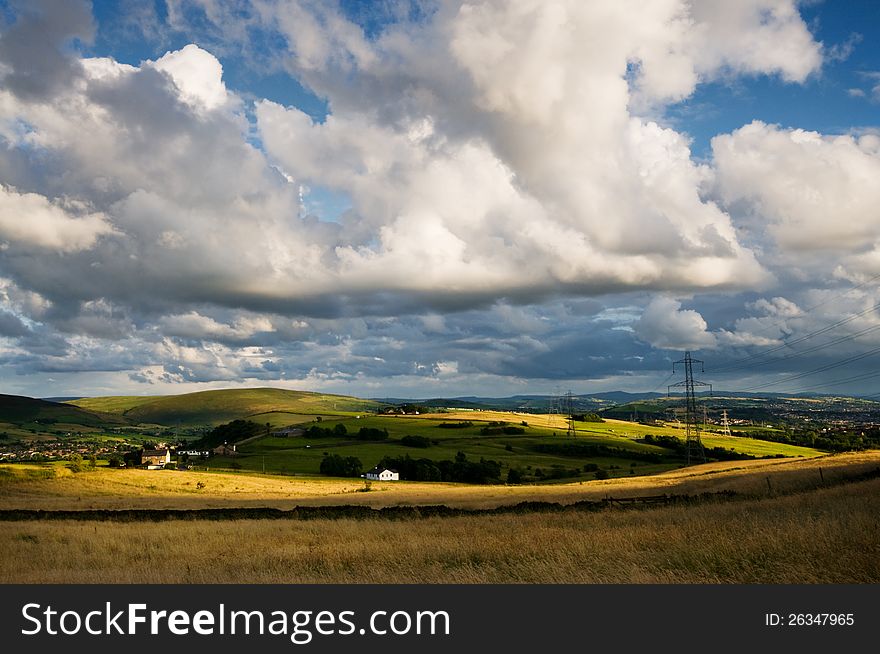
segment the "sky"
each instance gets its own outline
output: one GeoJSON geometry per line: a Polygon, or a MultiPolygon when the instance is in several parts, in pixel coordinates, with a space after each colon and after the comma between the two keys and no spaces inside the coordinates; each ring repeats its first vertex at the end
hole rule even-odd
{"type": "Polygon", "coordinates": [[[382,398],[667,390],[673,363],[688,352],[706,363],[699,377],[722,391],[880,394],[880,4],[874,1],[716,0],[377,0],[0,0],[0,392],[40,397],[172,393],[247,386],[270,386],[382,398]]]}

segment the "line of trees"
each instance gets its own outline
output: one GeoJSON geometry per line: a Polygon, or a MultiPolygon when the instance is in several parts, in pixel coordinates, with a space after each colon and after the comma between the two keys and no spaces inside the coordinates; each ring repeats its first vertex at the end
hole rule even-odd
{"type": "MultiPolygon", "coordinates": [[[[687,447],[685,441],[673,436],[661,435],[657,436],[649,434],[642,439],[643,443],[659,446],[673,451],[679,457],[685,457],[687,454],[687,447]]],[[[720,447],[704,447],[704,452],[706,457],[720,461],[737,460],[749,460],[759,458],[755,456],[720,447]]]]}
{"type": "Polygon", "coordinates": [[[198,447],[211,448],[227,443],[231,444],[257,435],[267,431],[266,426],[247,420],[237,419],[228,423],[217,426],[196,442],[198,447]]]}
{"type": "Polygon", "coordinates": [[[394,469],[399,472],[401,479],[417,481],[436,481],[459,482],[475,484],[484,484],[501,483],[501,476],[502,464],[498,461],[482,458],[478,461],[469,461],[463,452],[458,452],[454,460],[441,460],[437,461],[425,458],[414,459],[408,455],[401,457],[385,457],[380,461],[379,466],[394,469]]]}
{"type": "Polygon", "coordinates": [[[309,439],[328,438],[339,438],[350,437],[357,440],[372,441],[379,441],[389,439],[389,434],[386,428],[380,429],[368,427],[361,427],[358,432],[350,436],[348,431],[344,424],[338,423],[334,427],[330,428],[321,427],[317,425],[311,425],[304,433],[304,437],[309,439]]]}

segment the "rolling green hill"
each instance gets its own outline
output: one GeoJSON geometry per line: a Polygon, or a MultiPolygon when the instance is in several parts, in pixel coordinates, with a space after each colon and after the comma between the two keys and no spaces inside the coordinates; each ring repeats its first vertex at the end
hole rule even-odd
{"type": "Polygon", "coordinates": [[[123,414],[127,411],[142,404],[148,403],[162,398],[159,396],[108,396],[106,397],[89,397],[66,401],[67,404],[71,404],[92,411],[116,414],[123,414]]]}
{"type": "Polygon", "coordinates": [[[109,424],[114,425],[124,424],[125,420],[119,416],[98,413],[65,403],[59,403],[20,396],[0,395],[0,422],[19,426],[30,425],[53,425],[58,424],[73,425],[100,428],[109,424]]]}
{"type": "Polygon", "coordinates": [[[267,388],[206,391],[172,396],[132,397],[128,396],[78,399],[70,402],[76,406],[119,413],[133,423],[168,425],[215,425],[242,418],[275,424],[292,423],[304,416],[312,416],[320,414],[344,414],[354,412],[368,412],[380,406],[379,402],[345,396],[267,388]],[[288,420],[283,419],[285,414],[290,416],[288,420]]]}

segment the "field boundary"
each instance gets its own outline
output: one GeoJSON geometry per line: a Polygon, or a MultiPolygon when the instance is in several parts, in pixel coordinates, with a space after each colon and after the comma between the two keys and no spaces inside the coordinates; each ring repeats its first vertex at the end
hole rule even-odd
{"type": "Polygon", "coordinates": [[[567,504],[539,501],[526,501],[515,504],[483,509],[460,508],[443,505],[407,505],[376,508],[361,505],[298,506],[288,510],[268,507],[244,507],[192,509],[115,509],[47,510],[12,509],[0,510],[0,522],[38,521],[53,520],[139,522],[159,522],[171,520],[228,520],[277,519],[300,520],[325,519],[371,519],[404,520],[485,515],[536,513],[556,513],[570,511],[595,511],[616,507],[654,506],[731,499],[744,496],[733,491],[720,491],[695,495],[662,495],[627,498],[606,497],[599,500],[582,500],[567,504]]]}

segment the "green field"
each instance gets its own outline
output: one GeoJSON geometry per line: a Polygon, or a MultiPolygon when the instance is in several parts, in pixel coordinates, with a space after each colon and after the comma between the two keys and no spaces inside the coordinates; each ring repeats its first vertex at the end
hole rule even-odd
{"type": "MultiPolygon", "coordinates": [[[[443,423],[457,423],[461,420],[403,416],[372,416],[321,421],[320,426],[331,429],[341,422],[349,432],[346,437],[303,438],[265,437],[243,445],[235,457],[215,457],[206,464],[211,468],[229,468],[285,474],[318,474],[322,459],[328,454],[359,458],[365,471],[371,468],[383,458],[409,456],[414,459],[453,460],[460,451],[470,460],[490,459],[502,463],[503,475],[511,468],[516,468],[534,475],[539,468],[548,477],[555,467],[571,471],[578,468],[583,479],[593,479],[593,473],[583,471],[584,465],[595,464],[612,477],[652,474],[682,466],[682,462],[667,456],[660,462],[640,460],[641,454],[669,455],[669,450],[635,440],[649,434],[683,436],[682,430],[666,427],[653,427],[619,421],[600,423],[576,422],[576,437],[566,436],[564,430],[541,425],[544,416],[534,416],[522,434],[481,434],[480,430],[500,414],[483,412],[471,415],[473,426],[461,429],[445,429],[438,426],[443,423]],[[618,451],[589,455],[567,454],[537,451],[539,447],[573,445],[598,445],[618,451]],[[362,426],[388,430],[389,439],[381,441],[360,441],[354,436],[362,426]],[[400,440],[407,435],[423,436],[431,440],[431,447],[419,448],[403,445],[400,440]]],[[[782,455],[793,457],[812,457],[820,454],[818,450],[745,438],[707,435],[703,440],[707,447],[719,447],[758,457],[782,455]]],[[[523,427],[518,415],[509,421],[509,426],[523,427]]],[[[570,479],[578,477],[570,474],[560,478],[570,479]]]]}
{"type": "MultiPolygon", "coordinates": [[[[567,422],[563,416],[484,410],[415,415],[376,415],[381,403],[344,396],[265,388],[197,392],[175,396],[82,398],[65,404],[5,396],[8,408],[0,417],[5,418],[7,439],[34,440],[57,438],[69,443],[80,440],[94,444],[111,431],[128,442],[193,440],[204,436],[209,428],[238,419],[253,421],[264,431],[290,425],[318,425],[329,430],[342,423],[348,435],[316,438],[280,438],[265,436],[241,445],[236,455],[191,462],[199,468],[215,470],[242,470],[291,475],[319,475],[322,460],[330,454],[357,458],[364,472],[386,458],[426,459],[435,464],[455,461],[462,453],[471,464],[486,460],[500,463],[500,477],[484,477],[504,482],[513,470],[512,482],[542,483],[651,475],[683,466],[685,462],[675,447],[663,447],[643,442],[646,435],[684,437],[684,431],[675,423],[651,425],[610,419],[603,422],[576,422],[574,436],[567,435],[567,422]],[[357,433],[362,427],[387,430],[390,438],[378,441],[358,440],[357,433]],[[410,447],[401,441],[406,436],[420,436],[431,442],[428,447],[410,447]],[[466,428],[450,429],[439,425],[471,422],[466,428]],[[498,433],[503,428],[515,428],[523,433],[498,433]],[[480,433],[486,426],[496,430],[491,433],[480,433]]],[[[817,450],[743,437],[729,437],[706,431],[702,437],[706,448],[718,448],[755,457],[812,457],[821,453],[817,450]]],[[[719,453],[721,459],[732,457],[730,453],[719,453]]]]}

